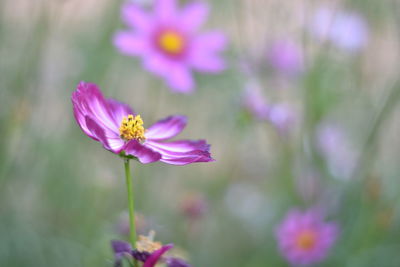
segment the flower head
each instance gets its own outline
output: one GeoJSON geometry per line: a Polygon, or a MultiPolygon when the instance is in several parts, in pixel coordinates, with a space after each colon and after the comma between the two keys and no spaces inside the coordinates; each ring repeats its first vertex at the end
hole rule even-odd
{"type": "Polygon", "coordinates": [[[324,222],[322,215],[318,212],[314,210],[311,210],[304,212],[297,210],[291,210],[276,231],[276,236],[281,253],[292,265],[310,265],[321,261],[325,259],[330,249],[333,245],[338,235],[338,226],[334,223],[330,223],[324,222]]]}
{"type": "Polygon", "coordinates": [[[181,132],[186,125],[186,117],[182,116],[171,116],[159,121],[146,129],[140,115],[135,114],[129,106],[112,99],[105,99],[96,84],[80,82],[76,90],[72,95],[72,100],[75,119],[85,134],[102,144],[104,148],[116,154],[136,158],[142,163],[148,163],[159,161],[175,165],[183,165],[198,162],[206,162],[213,161],[209,152],[210,146],[203,140],[194,141],[190,140],[184,140],[167,142],[167,140],[175,136],[181,132]]]}
{"type": "Polygon", "coordinates": [[[162,261],[166,263],[168,267],[191,267],[188,263],[181,259],[172,257],[167,257],[163,255],[173,248],[173,244],[162,245],[160,242],[156,242],[153,240],[155,235],[154,231],[150,231],[149,236],[139,236],[139,241],[136,242],[136,248],[132,249],[131,245],[127,242],[116,240],[112,241],[111,244],[115,257],[115,266],[118,267],[122,266],[122,261],[124,258],[128,260],[136,259],[135,260],[143,262],[143,267],[154,267],[158,263],[162,261]]]}
{"type": "Polygon", "coordinates": [[[279,40],[274,42],[271,46],[268,51],[268,56],[269,64],[277,71],[283,74],[289,75],[296,75],[302,70],[303,66],[303,55],[300,46],[296,43],[292,41],[288,40],[279,40]]]}
{"type": "Polygon", "coordinates": [[[327,40],[334,44],[337,47],[352,52],[359,50],[368,42],[368,27],[367,23],[362,15],[355,12],[345,11],[337,11],[327,6],[322,6],[315,12],[310,28],[311,33],[317,38],[322,41],[327,40]]]}
{"type": "Polygon", "coordinates": [[[206,20],[209,10],[208,4],[201,2],[187,3],[182,9],[178,8],[177,0],[156,0],[151,13],[133,2],[126,3],[122,9],[122,18],[129,29],[118,32],[114,38],[114,44],[121,53],[131,56],[140,57],[145,69],[164,79],[173,91],[183,93],[189,93],[193,91],[195,86],[191,71],[194,70],[202,72],[215,73],[222,71],[225,67],[225,63],[219,55],[225,48],[226,42],[224,35],[218,32],[198,33],[199,28],[206,20]]]}

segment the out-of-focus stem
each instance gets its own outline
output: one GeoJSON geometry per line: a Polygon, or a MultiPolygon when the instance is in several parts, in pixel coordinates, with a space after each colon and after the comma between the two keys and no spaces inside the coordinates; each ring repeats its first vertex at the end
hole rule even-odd
{"type": "Polygon", "coordinates": [[[125,159],[124,161],[125,169],[126,182],[128,197],[129,214],[130,228],[130,242],[133,248],[135,247],[136,243],[136,229],[135,224],[134,203],[134,199],[133,186],[132,179],[130,171],[129,159],[125,159]]]}
{"type": "Polygon", "coordinates": [[[392,110],[399,99],[400,95],[400,82],[397,82],[394,86],[388,93],[379,110],[369,130],[359,158],[355,169],[352,177],[356,179],[362,177],[365,173],[365,167],[369,165],[369,163],[375,149],[377,138],[380,132],[381,127],[388,115],[392,110]]]}

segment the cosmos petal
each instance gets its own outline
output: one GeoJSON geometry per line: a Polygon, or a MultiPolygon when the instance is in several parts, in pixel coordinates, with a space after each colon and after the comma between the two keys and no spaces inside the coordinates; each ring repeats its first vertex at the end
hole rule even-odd
{"type": "Polygon", "coordinates": [[[89,137],[93,138],[93,139],[102,143],[103,147],[109,150],[110,148],[108,141],[103,128],[100,127],[93,119],[88,116],[85,116],[85,121],[87,128],[90,133],[89,137]]]}
{"type": "Polygon", "coordinates": [[[225,62],[219,54],[223,50],[226,48],[227,41],[225,37],[222,33],[218,32],[210,32],[198,36],[194,38],[192,45],[192,49],[188,55],[188,63],[194,68],[199,71],[214,73],[220,72],[226,68],[225,62]]]}
{"type": "Polygon", "coordinates": [[[136,5],[132,3],[126,3],[122,8],[122,18],[125,23],[129,26],[140,32],[148,32],[153,24],[153,20],[154,21],[150,15],[146,13],[143,9],[136,5]]]}
{"type": "Polygon", "coordinates": [[[195,87],[194,81],[191,73],[188,68],[185,65],[181,64],[174,64],[171,68],[169,74],[165,77],[167,78],[167,82],[172,91],[180,93],[190,93],[194,91],[195,87]]]}
{"type": "Polygon", "coordinates": [[[80,126],[85,133],[87,129],[84,118],[86,116],[90,116],[97,124],[103,128],[107,128],[117,134],[118,134],[118,126],[120,122],[116,122],[111,114],[107,103],[97,85],[92,83],[80,82],[77,87],[76,91],[73,92],[72,97],[72,101],[74,109],[74,114],[77,121],[80,126]]]}
{"type": "Polygon", "coordinates": [[[162,155],[160,161],[174,165],[184,165],[196,162],[209,162],[214,161],[211,157],[209,150],[209,146],[204,140],[194,141],[184,140],[179,141],[171,142],[162,142],[152,141],[146,142],[146,146],[158,152],[162,155]]]}
{"type": "Polygon", "coordinates": [[[186,29],[190,31],[194,31],[198,29],[204,23],[208,16],[209,11],[209,7],[207,3],[203,2],[194,2],[188,4],[182,9],[181,14],[181,20],[182,26],[186,29]]]}
{"type": "Polygon", "coordinates": [[[174,20],[176,16],[177,10],[177,0],[154,0],[156,1],[155,6],[155,11],[156,17],[160,19],[163,22],[174,20]]]}
{"type": "Polygon", "coordinates": [[[113,39],[113,43],[122,54],[133,56],[137,56],[147,52],[149,50],[149,46],[145,38],[127,31],[120,31],[115,34],[115,35],[113,39]]]}
{"type": "Polygon", "coordinates": [[[126,104],[120,102],[111,98],[106,100],[111,114],[115,122],[118,122],[117,126],[119,127],[121,122],[122,122],[123,118],[128,116],[129,115],[136,115],[132,109],[126,104]]]}
{"type": "Polygon", "coordinates": [[[193,41],[194,49],[198,50],[202,50],[203,52],[208,51],[209,53],[213,53],[225,50],[227,45],[227,40],[225,36],[222,32],[216,31],[209,31],[211,32],[204,33],[194,37],[193,41]]]}
{"type": "Polygon", "coordinates": [[[146,139],[151,140],[165,140],[173,137],[179,134],[185,127],[187,123],[187,118],[184,116],[176,115],[174,116],[170,116],[157,122],[147,129],[146,134],[145,132],[146,139]]]}
{"type": "Polygon", "coordinates": [[[148,259],[146,261],[143,266],[144,267],[154,267],[162,256],[164,254],[174,246],[171,244],[167,244],[169,245],[164,245],[163,247],[156,251],[152,253],[148,259]]]}
{"type": "Polygon", "coordinates": [[[157,161],[161,159],[161,155],[157,152],[156,152],[149,148],[140,144],[137,140],[133,139],[127,143],[127,144],[124,149],[127,155],[131,155],[137,158],[140,162],[144,164],[151,163],[157,161]]]}

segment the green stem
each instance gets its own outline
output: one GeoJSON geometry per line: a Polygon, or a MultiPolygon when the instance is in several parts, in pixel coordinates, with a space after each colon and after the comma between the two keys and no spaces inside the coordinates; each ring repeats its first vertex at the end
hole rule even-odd
{"type": "Polygon", "coordinates": [[[133,186],[131,174],[130,170],[129,159],[125,159],[124,161],[125,169],[126,182],[128,197],[129,214],[130,226],[130,241],[133,248],[135,247],[136,243],[136,229],[135,225],[134,204],[134,199],[133,186]]]}

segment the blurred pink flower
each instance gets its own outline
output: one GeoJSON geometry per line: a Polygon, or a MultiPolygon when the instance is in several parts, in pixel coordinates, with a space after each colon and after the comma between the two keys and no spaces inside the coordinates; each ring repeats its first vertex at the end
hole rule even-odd
{"type": "Polygon", "coordinates": [[[126,3],[122,9],[122,18],[129,29],[118,32],[114,37],[114,43],[120,52],[126,55],[141,57],[144,68],[165,80],[170,88],[175,92],[188,93],[194,91],[195,85],[192,74],[192,69],[200,72],[217,73],[225,69],[225,61],[218,55],[226,48],[226,37],[221,33],[216,31],[204,33],[198,33],[200,27],[207,19],[209,7],[205,2],[192,2],[185,5],[182,9],[178,8],[177,0],[157,0],[154,4],[154,9],[151,14],[133,2],[126,3]]]}
{"type": "Polygon", "coordinates": [[[273,43],[269,49],[267,54],[269,63],[275,70],[283,74],[290,75],[296,75],[302,70],[303,66],[303,56],[301,48],[298,44],[292,41],[288,40],[278,40],[273,43]]]}
{"type": "Polygon", "coordinates": [[[269,106],[262,92],[261,88],[256,82],[252,81],[251,81],[246,84],[242,99],[242,104],[245,109],[253,115],[256,119],[263,120],[268,120],[268,116],[270,107],[269,106]]]}
{"type": "Polygon", "coordinates": [[[331,42],[337,47],[351,52],[361,49],[368,41],[368,26],[366,21],[363,16],[355,12],[343,11],[338,11],[326,6],[318,8],[314,15],[310,27],[311,33],[317,38],[322,41],[327,40],[331,42]]]}
{"type": "Polygon", "coordinates": [[[335,242],[337,238],[339,230],[337,224],[324,222],[322,214],[315,210],[310,210],[303,212],[299,210],[296,209],[289,211],[282,223],[279,226],[276,232],[276,236],[281,254],[293,265],[310,265],[321,261],[325,259],[329,251],[335,242]]]}
{"type": "Polygon", "coordinates": [[[143,126],[143,122],[140,115],[136,115],[130,107],[113,99],[105,99],[96,84],[80,82],[76,90],[72,95],[72,100],[75,119],[80,127],[86,135],[102,144],[104,148],[118,155],[137,158],[140,162],[145,164],[157,161],[175,165],[184,165],[196,162],[206,162],[213,161],[209,152],[210,145],[207,144],[205,140],[191,141],[193,140],[183,140],[167,142],[167,140],[177,135],[183,130],[186,125],[187,119],[183,116],[171,116],[159,121],[151,126],[147,130],[143,126]]]}
{"type": "Polygon", "coordinates": [[[198,219],[202,218],[206,213],[208,209],[208,204],[206,199],[205,196],[199,193],[193,193],[193,192],[185,195],[181,202],[180,209],[183,214],[184,215],[189,219],[195,220],[198,219]]]}
{"type": "Polygon", "coordinates": [[[289,105],[282,103],[268,104],[262,92],[260,87],[257,83],[253,82],[249,82],[245,88],[242,103],[243,107],[253,116],[257,119],[262,121],[266,121],[270,123],[282,134],[287,133],[293,125],[295,121],[295,114],[293,110],[289,105]]]}

